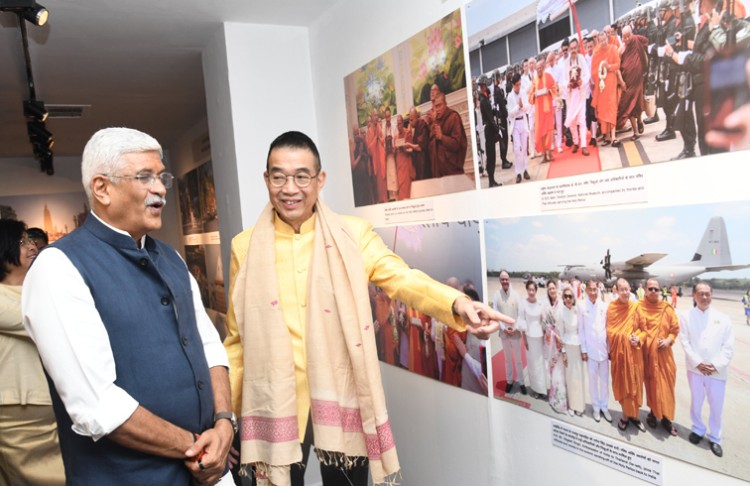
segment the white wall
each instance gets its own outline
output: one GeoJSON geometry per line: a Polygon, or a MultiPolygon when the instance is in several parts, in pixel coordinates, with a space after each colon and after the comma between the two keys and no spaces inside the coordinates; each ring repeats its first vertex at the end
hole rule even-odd
{"type": "MultiPolygon", "coordinates": [[[[641,481],[551,446],[550,418],[498,400],[489,400],[383,365],[382,369],[390,415],[402,465],[405,485],[573,484],[644,485],[641,481]]],[[[310,44],[319,148],[328,177],[324,198],[337,211],[361,215],[377,226],[384,224],[383,206],[354,209],[349,161],[343,79],[354,70],[462,5],[460,0],[365,1],[348,0],[339,2],[310,26],[310,44]]],[[[746,199],[742,177],[731,176],[747,172],[742,153],[719,157],[701,158],[673,164],[667,163],[646,167],[649,204],[655,206],[746,199]]],[[[523,216],[539,213],[539,183],[448,195],[433,199],[437,221],[523,216]]],[[[711,483],[739,484],[743,482],[674,459],[664,458],[664,485],[711,483]]]]}
{"type": "Polygon", "coordinates": [[[272,140],[285,131],[292,130],[302,131],[315,139],[316,133],[307,28],[290,26],[225,23],[203,51],[204,78],[207,100],[208,123],[210,129],[224,264],[224,268],[229,270],[230,241],[232,236],[253,225],[268,199],[263,177],[268,147],[272,140]]]}

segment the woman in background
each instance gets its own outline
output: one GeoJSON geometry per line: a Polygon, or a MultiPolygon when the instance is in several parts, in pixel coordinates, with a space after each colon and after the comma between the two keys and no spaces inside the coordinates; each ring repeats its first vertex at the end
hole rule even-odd
{"type": "Polygon", "coordinates": [[[57,428],[48,386],[37,350],[22,324],[21,305],[21,289],[27,270],[38,253],[36,245],[29,239],[24,222],[4,219],[0,221],[0,485],[65,485],[64,469],[58,441],[57,428]]]}

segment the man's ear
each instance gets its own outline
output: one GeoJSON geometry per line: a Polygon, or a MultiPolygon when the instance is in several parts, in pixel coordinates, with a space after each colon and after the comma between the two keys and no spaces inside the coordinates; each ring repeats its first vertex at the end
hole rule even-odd
{"type": "Polygon", "coordinates": [[[111,185],[109,179],[105,176],[101,175],[97,175],[91,180],[90,184],[92,196],[95,201],[104,206],[108,206],[111,201],[110,193],[111,185]]]}
{"type": "Polygon", "coordinates": [[[319,191],[320,190],[324,187],[326,179],[326,173],[325,171],[321,171],[318,176],[319,191]]]}

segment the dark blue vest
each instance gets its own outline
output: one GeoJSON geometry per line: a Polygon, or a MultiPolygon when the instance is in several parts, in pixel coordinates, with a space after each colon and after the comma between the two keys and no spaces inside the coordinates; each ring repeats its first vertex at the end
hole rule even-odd
{"type": "MultiPolygon", "coordinates": [[[[82,227],[52,245],[64,252],[78,270],[88,286],[107,331],[116,366],[116,384],[130,394],[143,407],[160,417],[187,430],[199,433],[213,425],[213,396],[209,370],[197,326],[187,268],[173,248],[147,236],[143,249],[138,249],[133,239],[109,229],[90,214],[82,227]]],[[[105,437],[97,442],[71,431],[72,423],[55,389],[51,386],[53,403],[58,423],[60,443],[69,485],[189,485],[191,476],[181,461],[144,454],[119,445],[105,437]]]]}

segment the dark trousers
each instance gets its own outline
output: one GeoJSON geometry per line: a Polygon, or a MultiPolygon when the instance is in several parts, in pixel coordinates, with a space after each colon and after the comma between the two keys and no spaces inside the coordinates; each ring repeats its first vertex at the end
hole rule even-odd
{"type": "MultiPolygon", "coordinates": [[[[369,463],[365,457],[364,464],[353,467],[349,469],[332,465],[325,465],[320,462],[320,470],[323,483],[323,486],[367,486],[369,473],[369,463]]],[[[291,482],[292,486],[304,486],[304,475],[310,452],[311,445],[313,444],[313,431],[311,418],[308,418],[308,422],[304,440],[301,445],[303,456],[301,465],[295,464],[291,466],[291,482]]]]}
{"type": "Polygon", "coordinates": [[[485,151],[487,162],[487,169],[490,186],[496,185],[495,177],[496,159],[496,151],[495,147],[496,141],[495,137],[489,131],[485,130],[485,151]]]}
{"type": "Polygon", "coordinates": [[[499,127],[502,137],[499,142],[500,146],[500,156],[503,163],[508,163],[507,155],[509,143],[508,140],[508,126],[507,119],[500,119],[499,127]]]}
{"type": "Polygon", "coordinates": [[[685,110],[683,124],[679,129],[683,140],[683,151],[688,152],[694,152],[696,139],[696,120],[694,114],[694,103],[690,100],[678,100],[683,105],[678,108],[681,110],[685,110]],[[685,106],[687,103],[687,109],[685,106]]]}

